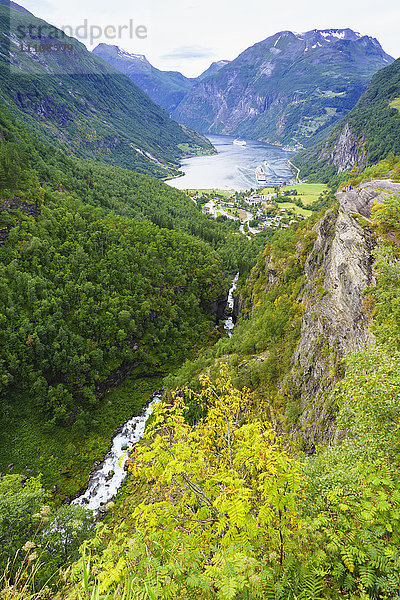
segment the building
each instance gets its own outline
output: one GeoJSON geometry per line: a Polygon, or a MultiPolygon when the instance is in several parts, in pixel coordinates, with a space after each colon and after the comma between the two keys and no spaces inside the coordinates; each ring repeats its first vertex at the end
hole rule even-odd
{"type": "Polygon", "coordinates": [[[247,204],[252,205],[256,205],[261,203],[267,200],[269,196],[269,195],[252,194],[254,195],[246,197],[245,196],[244,200],[247,204]]]}

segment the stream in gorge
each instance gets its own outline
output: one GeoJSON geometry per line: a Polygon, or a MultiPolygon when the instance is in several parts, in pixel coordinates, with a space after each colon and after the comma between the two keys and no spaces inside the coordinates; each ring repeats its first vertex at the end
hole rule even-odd
{"type": "MultiPolygon", "coordinates": [[[[128,452],[132,445],[140,441],[143,437],[147,420],[155,407],[161,400],[163,392],[158,390],[150,399],[142,415],[130,418],[113,437],[111,448],[100,465],[91,472],[86,490],[82,495],[73,500],[71,504],[81,505],[93,511],[94,515],[98,516],[102,509],[109,502],[114,499],[127,475],[125,468],[128,457],[128,452]]],[[[227,306],[232,311],[234,304],[234,293],[236,289],[239,273],[237,273],[232,282],[228,295],[227,306]]],[[[231,337],[234,327],[233,317],[229,316],[224,322],[224,328],[231,337]]]]}

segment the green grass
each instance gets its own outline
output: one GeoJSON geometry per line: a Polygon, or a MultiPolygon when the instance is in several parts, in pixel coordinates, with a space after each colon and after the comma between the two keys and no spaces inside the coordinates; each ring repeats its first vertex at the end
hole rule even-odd
{"type": "Polygon", "coordinates": [[[202,194],[206,195],[213,194],[220,196],[222,196],[225,198],[231,198],[232,196],[235,192],[234,190],[230,190],[208,189],[187,189],[189,190],[184,190],[182,191],[186,191],[190,194],[197,194],[201,195],[202,194]]]}
{"type": "Polygon", "coordinates": [[[390,102],[389,105],[392,108],[397,109],[400,113],[400,98],[396,98],[390,102]]]}
{"type": "Polygon", "coordinates": [[[103,459],[109,448],[111,438],[117,427],[135,414],[139,414],[153,393],[162,386],[161,380],[153,378],[137,378],[133,376],[124,381],[117,389],[106,394],[98,411],[92,415],[96,421],[88,431],[72,437],[70,427],[49,426],[44,423],[43,418],[36,416],[27,404],[22,402],[16,404],[14,412],[7,420],[7,427],[0,431],[0,471],[4,473],[41,474],[44,486],[49,489],[56,485],[52,498],[58,503],[64,499],[66,495],[73,496],[85,485],[94,462],[103,459]],[[7,467],[10,463],[15,463],[12,470],[7,467]],[[26,470],[27,465],[32,472],[26,470]]]}
{"type": "MultiPolygon", "coordinates": [[[[303,204],[307,205],[312,203],[318,200],[319,196],[327,189],[325,184],[319,183],[312,183],[308,184],[294,184],[281,187],[281,191],[287,191],[293,189],[297,190],[298,197],[302,200],[303,204]]],[[[275,188],[264,188],[260,193],[264,194],[273,193],[275,188]]]]}
{"type": "Polygon", "coordinates": [[[224,206],[220,208],[222,208],[224,212],[238,219],[239,218],[238,213],[238,209],[231,208],[224,206]]]}
{"type": "Polygon", "coordinates": [[[311,210],[304,209],[300,208],[293,203],[291,202],[279,202],[278,207],[279,208],[284,208],[293,209],[293,212],[304,216],[307,217],[311,216],[312,212],[311,210]]]}

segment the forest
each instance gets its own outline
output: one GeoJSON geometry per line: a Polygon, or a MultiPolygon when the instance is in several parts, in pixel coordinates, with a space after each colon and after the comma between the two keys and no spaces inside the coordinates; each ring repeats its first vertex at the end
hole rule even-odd
{"type": "MultiPolygon", "coordinates": [[[[302,284],[304,262],[316,236],[313,223],[304,224],[302,231],[278,232],[257,264],[243,293],[250,303],[232,338],[222,339],[193,364],[188,362],[169,382],[170,400],[160,407],[146,433],[145,442],[135,448],[130,457],[131,477],[123,494],[98,530],[94,539],[83,545],[81,560],[74,566],[67,598],[88,597],[167,598],[177,597],[231,599],[235,598],[385,600],[400,598],[400,567],[399,540],[400,490],[398,478],[399,360],[400,326],[398,300],[400,287],[399,248],[392,235],[399,232],[400,196],[391,195],[373,207],[371,221],[361,223],[381,240],[374,252],[375,283],[365,291],[365,303],[375,344],[342,358],[341,378],[332,395],[325,399],[326,407],[335,414],[336,426],[342,437],[335,445],[319,446],[314,453],[305,453],[295,435],[297,416],[283,383],[291,367],[288,358],[298,339],[301,308],[296,300],[302,284]],[[265,256],[273,257],[279,281],[266,295],[265,256]]],[[[375,173],[393,172],[393,160],[374,167],[375,173]]]]}
{"type": "MultiPolygon", "coordinates": [[[[400,290],[399,247],[400,197],[393,193],[374,205],[370,219],[357,219],[357,226],[378,241],[372,250],[374,281],[365,292],[363,305],[375,344],[335,359],[326,378],[338,382],[333,392],[320,400],[338,431],[337,441],[308,450],[299,418],[299,391],[292,376],[293,354],[300,338],[307,262],[319,235],[321,218],[339,213],[337,204],[314,206],[312,217],[276,233],[268,231],[249,242],[234,222],[210,220],[186,195],[150,177],[87,158],[68,156],[41,141],[2,106],[0,110],[0,567],[0,600],[148,600],[176,598],[223,600],[337,600],[386,600],[400,598],[400,493],[398,455],[400,316],[398,298],[400,290]],[[93,462],[106,454],[112,432],[163,384],[164,399],[148,423],[144,440],[129,453],[129,478],[115,502],[109,504],[96,524],[90,511],[69,502],[85,484],[93,462]],[[231,338],[216,323],[218,305],[225,302],[230,279],[239,270],[241,315],[231,338]]],[[[341,177],[346,186],[385,176],[399,181],[400,161],[394,155],[361,173],[356,168],[341,177]]],[[[322,272],[315,282],[315,302],[321,301],[327,293],[322,272]]]]}

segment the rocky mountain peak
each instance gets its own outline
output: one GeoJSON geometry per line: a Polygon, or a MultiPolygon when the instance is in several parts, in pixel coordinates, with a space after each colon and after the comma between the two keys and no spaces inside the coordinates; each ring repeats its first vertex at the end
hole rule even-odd
{"type": "Polygon", "coordinates": [[[207,77],[208,77],[215,74],[216,73],[230,62],[231,61],[225,60],[219,60],[221,61],[216,61],[211,64],[209,68],[200,75],[197,77],[196,81],[201,81],[207,77]]]}
{"type": "Polygon", "coordinates": [[[131,71],[142,72],[151,72],[152,66],[145,56],[141,54],[130,53],[116,45],[110,45],[105,43],[101,43],[93,49],[93,53],[98,56],[99,56],[117,68],[123,63],[126,67],[128,64],[131,71]]]}
{"type": "Polygon", "coordinates": [[[175,110],[173,117],[183,123],[205,133],[232,134],[291,146],[301,144],[306,147],[312,144],[312,140],[324,137],[331,127],[351,110],[366,88],[373,74],[394,60],[384,51],[376,39],[348,29],[331,28],[297,33],[290,31],[280,31],[247,49],[217,72],[197,82],[175,110]]]}

